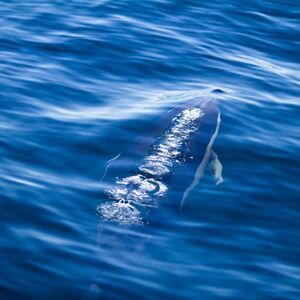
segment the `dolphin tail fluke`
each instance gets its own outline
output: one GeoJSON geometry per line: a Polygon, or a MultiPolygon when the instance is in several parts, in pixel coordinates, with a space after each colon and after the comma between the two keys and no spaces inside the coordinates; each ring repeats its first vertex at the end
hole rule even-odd
{"type": "Polygon", "coordinates": [[[219,159],[217,154],[212,150],[211,153],[209,162],[207,166],[207,167],[209,171],[212,175],[215,181],[216,185],[218,185],[222,183],[223,182],[223,178],[222,173],[223,167],[219,159]]]}

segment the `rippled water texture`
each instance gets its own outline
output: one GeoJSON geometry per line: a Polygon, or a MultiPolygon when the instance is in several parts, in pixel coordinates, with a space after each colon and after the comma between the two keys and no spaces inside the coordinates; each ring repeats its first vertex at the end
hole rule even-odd
{"type": "MultiPolygon", "coordinates": [[[[1,219],[0,298],[4,300],[17,299],[280,299],[300,299],[300,226],[299,181],[300,175],[299,152],[300,75],[299,70],[300,3],[296,0],[213,1],[84,1],[33,1],[2,1],[0,8],[0,144],[0,215],[1,219]],[[159,129],[165,124],[164,115],[171,109],[214,90],[221,113],[221,126],[213,148],[223,166],[224,183],[216,185],[208,171],[198,185],[188,196],[181,211],[173,205],[171,213],[159,205],[153,226],[124,226],[103,220],[98,210],[108,199],[107,191],[112,184],[141,174],[132,171],[151,151],[156,139],[164,134],[159,129]]],[[[161,191],[156,183],[134,178],[144,184],[142,190],[161,191]]],[[[170,168],[168,159],[161,167],[170,168]]],[[[153,168],[148,160],[143,166],[153,168]]],[[[177,188],[173,185],[172,191],[176,196],[177,188]]]]}

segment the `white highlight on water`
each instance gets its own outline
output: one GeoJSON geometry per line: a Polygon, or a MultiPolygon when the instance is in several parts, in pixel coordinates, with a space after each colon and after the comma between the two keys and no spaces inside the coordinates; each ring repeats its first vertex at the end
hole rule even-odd
{"type": "Polygon", "coordinates": [[[108,169],[113,162],[120,157],[121,153],[120,153],[108,161],[103,175],[100,180],[100,181],[104,181],[103,180],[105,177],[107,173],[108,169]]]}

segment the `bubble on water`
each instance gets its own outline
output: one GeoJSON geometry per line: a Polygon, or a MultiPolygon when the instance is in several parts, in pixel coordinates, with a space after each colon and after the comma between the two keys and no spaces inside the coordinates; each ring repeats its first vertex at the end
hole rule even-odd
{"type": "Polygon", "coordinates": [[[173,164],[170,158],[163,155],[161,154],[163,153],[155,153],[157,154],[153,154],[148,156],[143,160],[145,161],[160,162],[170,168],[174,165],[173,164]]]}
{"type": "Polygon", "coordinates": [[[107,221],[117,223],[121,225],[142,225],[143,223],[139,210],[137,209],[128,202],[118,201],[120,202],[106,202],[100,205],[97,210],[100,213],[101,217],[107,221]]]}
{"type": "Polygon", "coordinates": [[[148,178],[144,176],[139,174],[140,175],[130,176],[116,181],[116,185],[108,191],[110,197],[116,200],[120,200],[129,201],[139,205],[153,207],[157,207],[159,203],[158,204],[158,199],[164,196],[167,190],[167,188],[163,183],[156,179],[148,178]]]}
{"type": "Polygon", "coordinates": [[[102,204],[98,209],[104,219],[122,224],[142,224],[142,219],[139,211],[134,205],[153,207],[159,207],[159,200],[166,195],[167,187],[161,182],[160,178],[171,173],[173,165],[179,163],[182,148],[193,132],[197,130],[197,126],[194,121],[200,118],[204,115],[202,110],[198,108],[190,108],[183,111],[173,118],[171,126],[159,139],[159,143],[153,146],[152,151],[143,161],[139,168],[144,175],[139,174],[116,180],[115,186],[107,191],[110,198],[118,201],[109,202],[102,204]]]}
{"type": "Polygon", "coordinates": [[[170,169],[162,163],[158,161],[147,161],[140,166],[139,167],[140,171],[147,173],[151,175],[158,176],[162,176],[168,174],[170,171],[170,169]]]}

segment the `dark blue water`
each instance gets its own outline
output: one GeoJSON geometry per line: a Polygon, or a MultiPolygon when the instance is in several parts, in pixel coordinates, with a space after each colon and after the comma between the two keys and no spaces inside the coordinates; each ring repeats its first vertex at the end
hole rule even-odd
{"type": "MultiPolygon", "coordinates": [[[[300,216],[299,179],[300,175],[299,152],[300,75],[299,70],[300,4],[299,0],[211,1],[108,1],[102,0],[34,1],[2,1],[0,7],[0,110],[0,168],[1,172],[0,199],[1,232],[0,237],[0,299],[130,299],[300,299],[300,216]],[[180,218],[168,225],[146,229],[126,228],[133,234],[140,235],[141,247],[129,253],[116,248],[113,235],[106,240],[105,251],[99,246],[102,220],[96,209],[103,201],[103,185],[100,181],[108,160],[130,148],[134,159],[134,141],[140,141],[169,109],[192,97],[215,89],[225,91],[218,94],[222,116],[221,128],[214,146],[223,167],[224,182],[216,187],[208,173],[186,201],[180,218]]],[[[115,226],[114,230],[125,230],[124,226],[115,226]]]]}

